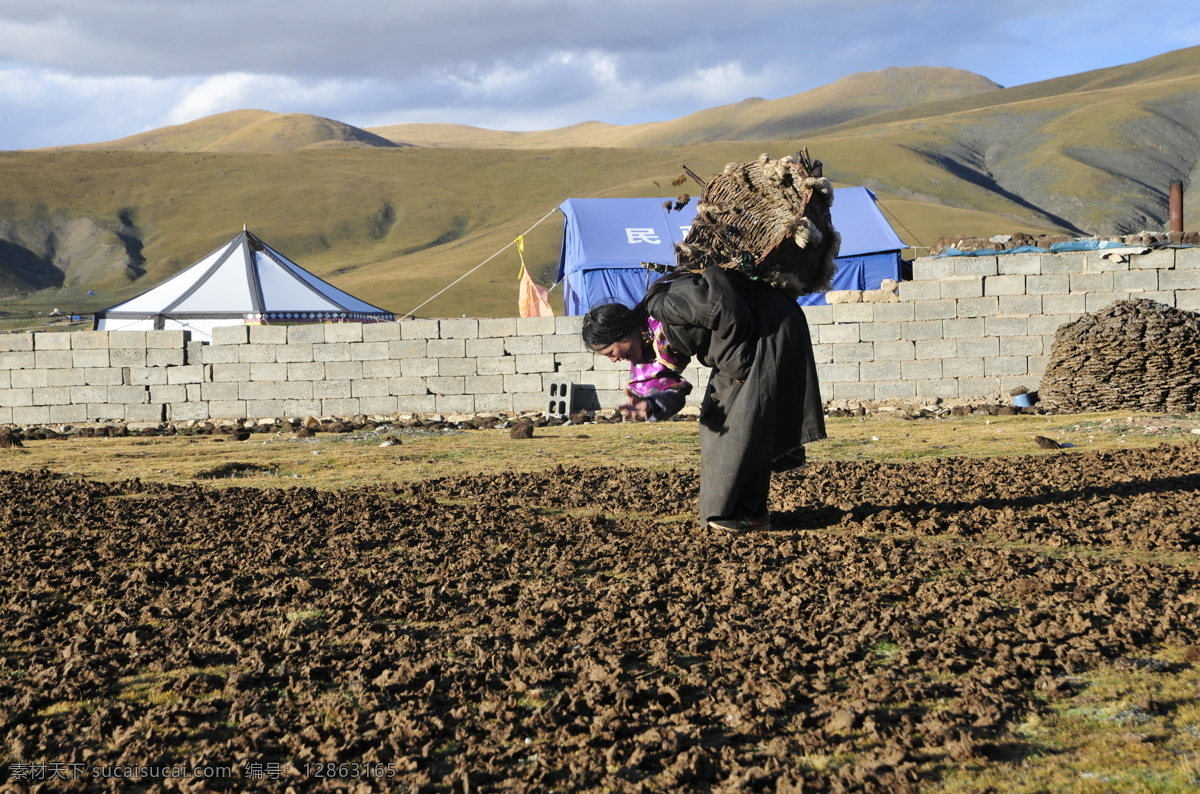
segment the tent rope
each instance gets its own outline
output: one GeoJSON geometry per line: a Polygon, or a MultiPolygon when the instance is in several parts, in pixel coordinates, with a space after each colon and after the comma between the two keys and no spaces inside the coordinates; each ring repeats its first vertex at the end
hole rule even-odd
{"type": "Polygon", "coordinates": [[[904,229],[918,245],[908,247],[915,249],[928,250],[928,247],[924,246],[919,238],[906,227],[890,210],[885,204],[876,197],[876,203],[898,224],[904,229]]]}
{"type": "MultiPolygon", "coordinates": [[[[510,247],[516,244],[516,238],[489,257],[448,285],[440,291],[410,311],[400,316],[400,320],[414,317],[415,312],[434,300],[492,260],[498,256],[510,247]]],[[[525,231],[521,236],[527,234],[556,212],[559,208],[555,207],[525,231]]]]}

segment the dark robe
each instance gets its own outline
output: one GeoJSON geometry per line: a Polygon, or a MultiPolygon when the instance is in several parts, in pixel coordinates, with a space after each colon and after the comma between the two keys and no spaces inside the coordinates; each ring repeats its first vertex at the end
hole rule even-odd
{"type": "Polygon", "coordinates": [[[648,300],[649,314],[663,323],[668,339],[674,348],[713,369],[701,407],[700,424],[701,466],[700,519],[761,517],[766,514],[771,472],[789,469],[804,463],[803,445],[826,437],[821,399],[808,325],[800,306],[778,290],[730,270],[712,266],[700,274],[682,275],[648,300]]]}

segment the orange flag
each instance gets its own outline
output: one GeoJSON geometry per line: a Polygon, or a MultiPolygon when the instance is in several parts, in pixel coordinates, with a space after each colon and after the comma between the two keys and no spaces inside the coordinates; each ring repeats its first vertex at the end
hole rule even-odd
{"type": "Polygon", "coordinates": [[[548,291],[534,282],[530,276],[525,266],[523,254],[523,235],[517,238],[516,243],[519,256],[521,260],[521,268],[519,276],[519,288],[518,292],[519,304],[519,317],[526,317],[555,316],[547,298],[548,291]]]}

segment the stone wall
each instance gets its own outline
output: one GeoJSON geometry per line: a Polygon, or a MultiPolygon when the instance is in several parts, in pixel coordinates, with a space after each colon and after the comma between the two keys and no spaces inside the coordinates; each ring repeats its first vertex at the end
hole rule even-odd
{"type": "MultiPolygon", "coordinates": [[[[551,385],[577,384],[576,407],[614,407],[623,399],[626,368],[595,356],[581,346],[578,317],[410,320],[391,323],[229,327],[215,330],[212,345],[186,341],[184,331],[0,333],[0,423],[44,424],[98,421],[169,421],[297,416],[387,415],[402,412],[472,413],[546,410],[551,385]]],[[[1200,310],[1200,247],[1129,254],[1094,252],[918,259],[914,264],[914,281],[901,283],[895,302],[858,302],[806,308],[825,399],[876,400],[986,399],[1005,396],[1014,385],[1036,390],[1058,326],[1124,298],[1149,298],[1180,309],[1200,310]]],[[[693,367],[694,403],[703,392],[707,374],[693,367]]]]}
{"type": "Polygon", "coordinates": [[[917,259],[913,264],[913,280],[900,283],[898,302],[837,304],[806,309],[814,339],[824,399],[873,400],[924,398],[983,398],[1006,395],[1018,385],[1035,391],[1046,366],[1057,327],[1122,299],[1145,298],[1188,311],[1200,311],[1200,248],[1164,248],[1141,254],[1095,251],[1055,254],[1030,253],[917,259]]]}
{"type": "Polygon", "coordinates": [[[577,400],[592,407],[613,406],[622,400],[625,368],[586,352],[579,335],[580,317],[411,320],[399,322],[226,327],[214,329],[212,344],[187,342],[183,331],[85,331],[69,333],[25,333],[0,335],[0,423],[30,424],[99,421],[175,421],[216,418],[383,415],[405,412],[465,413],[545,410],[550,384],[583,384],[577,400]]]}

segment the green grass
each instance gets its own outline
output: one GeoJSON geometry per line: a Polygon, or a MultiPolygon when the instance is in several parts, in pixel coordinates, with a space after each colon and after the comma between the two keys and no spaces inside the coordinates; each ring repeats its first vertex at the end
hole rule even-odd
{"type": "Polygon", "coordinates": [[[976,791],[1003,783],[1001,790],[1021,794],[1052,791],[1085,794],[1104,792],[1155,792],[1159,794],[1183,794],[1200,790],[1200,708],[1195,695],[1200,682],[1200,671],[1192,664],[1179,665],[1181,649],[1166,649],[1155,657],[1179,668],[1159,673],[1136,670],[1117,670],[1108,665],[1071,679],[1073,695],[1047,700],[1041,713],[1029,714],[1000,740],[1025,747],[1021,758],[997,763],[971,763],[950,772],[938,790],[951,794],[976,791]]]}
{"type": "MultiPolygon", "coordinates": [[[[78,438],[26,442],[23,449],[0,450],[0,467],[24,471],[43,469],[100,480],[132,479],[177,483],[202,480],[210,487],[313,487],[325,490],[359,486],[363,483],[402,483],[432,478],[502,471],[542,471],[557,466],[634,466],[658,471],[699,466],[698,423],[668,422],[546,427],[536,429],[533,439],[513,440],[506,429],[397,434],[402,444],[382,448],[362,434],[321,434],[301,442],[288,434],[252,434],[247,442],[228,441],[225,436],[78,438]]],[[[832,418],[827,421],[828,439],[808,446],[809,459],[901,463],[944,458],[1074,454],[1078,452],[1152,447],[1164,443],[1200,443],[1200,415],[1181,416],[1113,412],[1087,415],[1032,415],[951,417],[905,420],[887,412],[860,418],[832,418]],[[1075,446],[1059,450],[1042,450],[1032,442],[1036,434],[1075,446]]]]}

